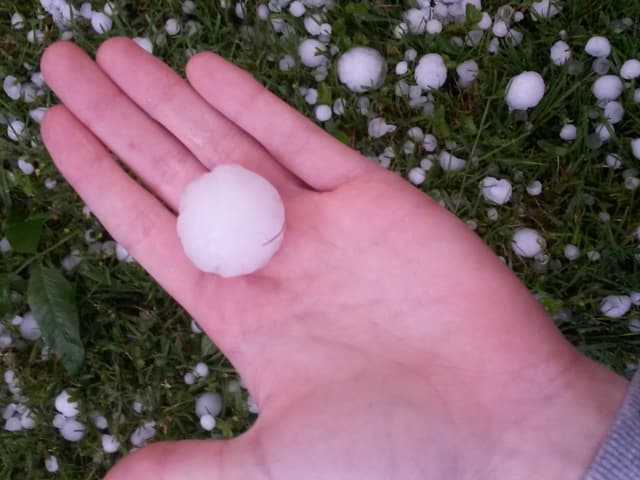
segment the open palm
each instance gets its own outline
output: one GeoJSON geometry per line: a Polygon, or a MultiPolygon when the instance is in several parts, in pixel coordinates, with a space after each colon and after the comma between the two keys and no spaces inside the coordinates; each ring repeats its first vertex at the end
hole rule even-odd
{"type": "Polygon", "coordinates": [[[154,444],[125,459],[111,473],[109,479],[307,479],[542,478],[534,459],[562,449],[563,456],[544,465],[559,478],[579,478],[601,440],[623,395],[624,382],[582,357],[565,342],[541,308],[515,277],[465,225],[413,187],[345,146],[263,88],[245,72],[211,53],[195,55],[187,66],[188,82],[126,38],[114,38],[101,45],[95,63],[74,44],[61,42],[48,48],[41,63],[45,79],[64,104],[50,109],[42,124],[42,136],[57,166],[108,229],[142,265],[196,319],[237,368],[261,409],[257,423],[247,434],[228,442],[199,441],[154,444]],[[176,234],[176,213],[182,189],[192,180],[221,163],[238,163],[270,180],[280,192],[287,211],[287,229],[281,250],[263,270],[249,276],[226,280],[200,272],[185,257],[176,234]],[[616,393],[575,406],[576,398],[595,384],[606,384],[616,393]],[[118,156],[144,184],[140,186],[117,164],[110,152],[118,156]],[[562,434],[554,436],[553,425],[561,418],[567,421],[562,434]],[[567,447],[563,436],[587,438],[567,447]]]}

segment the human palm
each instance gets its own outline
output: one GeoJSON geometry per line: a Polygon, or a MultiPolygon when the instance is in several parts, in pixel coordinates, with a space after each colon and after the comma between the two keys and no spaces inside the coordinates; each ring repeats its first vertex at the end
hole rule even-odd
{"type": "Polygon", "coordinates": [[[58,167],[111,233],[171,295],[193,315],[240,372],[261,409],[257,423],[247,434],[228,442],[156,443],[125,459],[111,472],[109,479],[304,479],[542,478],[532,454],[551,455],[556,446],[566,455],[548,462],[547,473],[577,479],[593,455],[623,394],[624,382],[583,358],[564,341],[537,302],[485,245],[465,225],[420,192],[337,141],[268,92],[243,71],[212,54],[199,54],[187,65],[188,84],[166,66],[127,39],[115,38],[102,44],[95,63],[73,44],[61,42],[49,47],[41,62],[45,79],[65,105],[52,108],[43,120],[42,136],[58,167]],[[194,178],[221,163],[239,163],[267,178],[279,189],[286,207],[287,227],[282,248],[265,268],[249,276],[225,279],[197,271],[181,251],[174,222],[182,190],[194,178]],[[587,393],[595,381],[615,393],[574,407],[577,396],[587,393]],[[567,445],[553,435],[553,425],[562,418],[567,436],[587,436],[588,442],[567,445]],[[137,174],[147,188],[141,187],[111,158],[112,151],[137,174]]]}

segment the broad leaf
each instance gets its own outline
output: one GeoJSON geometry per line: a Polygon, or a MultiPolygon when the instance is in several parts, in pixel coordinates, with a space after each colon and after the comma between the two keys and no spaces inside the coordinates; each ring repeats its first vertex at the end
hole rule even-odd
{"type": "Polygon", "coordinates": [[[24,218],[20,212],[12,211],[8,214],[6,229],[6,236],[15,252],[19,253],[32,254],[36,253],[42,232],[42,228],[45,222],[44,218],[24,218]]]}
{"type": "Polygon", "coordinates": [[[9,278],[7,274],[0,274],[0,318],[4,316],[11,308],[10,285],[9,278]]]}
{"type": "Polygon", "coordinates": [[[84,360],[84,348],[79,333],[79,321],[73,286],[68,282],[60,271],[38,265],[32,271],[28,287],[28,303],[41,329],[44,341],[59,358],[67,372],[72,375],[78,374],[82,367],[84,360]]]}

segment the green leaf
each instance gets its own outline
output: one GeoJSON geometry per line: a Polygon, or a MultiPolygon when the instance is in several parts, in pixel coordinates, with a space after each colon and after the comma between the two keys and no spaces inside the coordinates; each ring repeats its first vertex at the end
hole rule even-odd
{"type": "Polygon", "coordinates": [[[64,367],[70,375],[78,375],[83,365],[85,352],[79,333],[79,321],[73,286],[67,281],[61,272],[53,268],[43,267],[38,265],[33,268],[27,289],[29,305],[42,331],[44,341],[59,358],[64,367]]]}
{"type": "Polygon", "coordinates": [[[330,87],[324,82],[318,85],[318,92],[317,105],[331,105],[332,101],[332,95],[330,87]]]}
{"type": "Polygon", "coordinates": [[[561,156],[563,157],[567,155],[567,149],[564,147],[556,145],[550,142],[543,140],[537,142],[538,147],[544,152],[556,156],[561,156]]]}
{"type": "Polygon", "coordinates": [[[45,222],[44,218],[27,218],[14,211],[9,214],[7,220],[6,235],[14,251],[18,253],[32,254],[36,253],[42,232],[42,228],[45,222]]]}
{"type": "Polygon", "coordinates": [[[10,287],[9,278],[7,274],[0,274],[0,318],[2,318],[5,314],[9,312],[11,306],[10,287]]]}
{"type": "Polygon", "coordinates": [[[476,24],[481,21],[483,12],[470,3],[466,5],[466,19],[468,23],[476,24]]]}
{"type": "Polygon", "coordinates": [[[345,7],[345,12],[349,15],[357,17],[361,16],[365,16],[368,12],[368,6],[363,3],[357,3],[349,2],[345,7]]]}
{"type": "Polygon", "coordinates": [[[201,345],[200,343],[201,351],[201,355],[204,357],[217,354],[219,349],[215,346],[212,342],[207,335],[203,334],[201,337],[201,345]]]}
{"type": "Polygon", "coordinates": [[[349,137],[344,131],[337,129],[333,129],[329,131],[334,137],[344,144],[348,146],[351,146],[351,141],[349,137]]]}

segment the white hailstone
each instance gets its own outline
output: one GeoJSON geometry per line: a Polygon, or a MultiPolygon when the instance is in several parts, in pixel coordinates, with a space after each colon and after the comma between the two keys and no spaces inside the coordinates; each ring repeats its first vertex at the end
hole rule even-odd
{"type": "Polygon", "coordinates": [[[430,9],[426,8],[419,9],[415,8],[412,8],[404,12],[403,18],[407,25],[410,32],[414,33],[421,34],[425,33],[427,24],[429,20],[431,12],[430,9]]]}
{"type": "Polygon", "coordinates": [[[174,18],[171,18],[166,21],[165,25],[165,29],[166,33],[170,36],[174,36],[178,34],[181,30],[181,26],[178,20],[174,18]]]}
{"type": "Polygon", "coordinates": [[[420,166],[423,170],[428,171],[433,167],[434,161],[434,157],[435,156],[431,155],[430,156],[423,158],[420,162],[420,166]]]}
{"type": "Polygon", "coordinates": [[[78,249],[73,249],[68,255],[64,257],[61,263],[62,266],[65,271],[70,271],[74,269],[81,263],[83,259],[78,249]]]}
{"type": "Polygon", "coordinates": [[[320,28],[319,39],[324,42],[328,42],[330,37],[332,33],[332,25],[328,23],[321,23],[320,28]]]}
{"type": "Polygon", "coordinates": [[[11,19],[11,25],[13,29],[19,30],[23,28],[24,28],[24,18],[20,13],[16,12],[12,14],[11,19]]]}
{"type": "Polygon", "coordinates": [[[431,53],[421,57],[415,70],[415,78],[418,85],[424,90],[438,89],[445,83],[447,76],[447,68],[441,56],[435,53],[431,53]]]}
{"type": "Polygon", "coordinates": [[[506,36],[509,30],[507,24],[502,20],[498,20],[493,23],[492,31],[495,36],[495,37],[502,38],[506,36]]]}
{"type": "Polygon", "coordinates": [[[409,28],[405,22],[400,23],[394,27],[393,34],[394,38],[399,39],[403,37],[408,33],[409,29],[409,28]]]}
{"type": "Polygon", "coordinates": [[[56,414],[52,422],[53,426],[59,429],[63,426],[67,419],[64,415],[60,414],[56,414]]]}
{"type": "Polygon", "coordinates": [[[293,56],[288,54],[281,58],[278,63],[279,67],[279,71],[287,71],[294,67],[295,65],[295,60],[293,56]]]}
{"type": "Polygon", "coordinates": [[[20,325],[20,331],[21,335],[24,339],[33,341],[41,337],[41,333],[40,328],[38,323],[35,318],[32,312],[28,312],[23,316],[23,320],[20,325]]]}
{"type": "Polygon", "coordinates": [[[405,61],[400,61],[395,67],[395,73],[398,75],[403,75],[407,73],[408,71],[408,63],[405,61]]]}
{"type": "Polygon", "coordinates": [[[489,53],[494,55],[498,52],[500,45],[499,39],[495,37],[494,36],[489,43],[488,48],[489,53]]]}
{"type": "Polygon", "coordinates": [[[425,136],[423,130],[419,127],[413,127],[408,130],[407,135],[410,139],[416,142],[421,142],[424,140],[425,136]]]}
{"type": "Polygon", "coordinates": [[[324,64],[327,62],[327,57],[322,53],[326,52],[326,45],[314,39],[306,39],[299,44],[298,53],[303,64],[308,67],[314,68],[324,64]]]}
{"type": "Polygon", "coordinates": [[[606,316],[610,318],[619,318],[625,315],[631,307],[631,300],[629,296],[625,295],[610,295],[603,299],[600,305],[600,311],[606,316]]]}
{"type": "Polygon", "coordinates": [[[430,34],[437,34],[442,32],[443,26],[441,21],[437,19],[432,19],[426,22],[426,32],[430,34]]]}
{"type": "Polygon", "coordinates": [[[196,377],[202,378],[207,377],[209,373],[209,369],[205,362],[200,362],[198,363],[197,363],[194,369],[194,373],[196,377]]]}
{"type": "Polygon", "coordinates": [[[357,99],[356,104],[357,110],[360,114],[364,116],[368,116],[371,102],[369,98],[366,96],[362,96],[357,99]]]}
{"type": "Polygon", "coordinates": [[[42,43],[44,39],[44,32],[38,29],[33,29],[35,30],[30,30],[27,34],[27,41],[30,43],[42,43]]]}
{"type": "Polygon", "coordinates": [[[592,68],[593,72],[599,75],[604,75],[608,73],[610,69],[610,61],[606,58],[596,58],[592,64],[592,68]]]}
{"type": "Polygon", "coordinates": [[[409,155],[413,155],[411,154],[415,153],[416,146],[414,142],[410,140],[407,140],[402,146],[402,150],[404,154],[409,155]]]}
{"type": "Polygon", "coordinates": [[[64,423],[59,430],[62,437],[66,440],[70,442],[76,442],[80,440],[85,436],[86,430],[85,426],[80,422],[74,419],[67,419],[64,423]]]}
{"type": "Polygon", "coordinates": [[[45,460],[45,469],[50,473],[55,473],[58,471],[59,467],[56,457],[52,455],[46,459],[45,460]]]}
{"type": "Polygon", "coordinates": [[[70,396],[66,390],[61,391],[55,399],[55,407],[58,412],[66,417],[71,418],[77,416],[79,412],[78,402],[72,401],[70,396]]]}
{"type": "Polygon", "coordinates": [[[285,227],[285,209],[277,190],[264,178],[238,165],[229,164],[219,166],[189,184],[182,195],[177,223],[178,234],[187,257],[202,271],[218,274],[223,277],[231,277],[252,273],[266,265],[279,248],[283,240],[285,227]],[[228,205],[234,205],[233,213],[228,209],[228,205]]]}
{"type": "Polygon", "coordinates": [[[22,87],[20,83],[18,83],[16,77],[12,75],[7,75],[3,81],[3,87],[4,91],[9,98],[13,100],[18,100],[21,96],[22,87]]]}
{"type": "Polygon", "coordinates": [[[454,155],[447,151],[441,151],[438,158],[440,166],[443,170],[448,171],[456,171],[460,170],[464,168],[466,164],[466,160],[460,158],[454,155]]]}
{"type": "Polygon", "coordinates": [[[553,17],[557,15],[560,10],[556,5],[554,0],[540,0],[542,1],[533,2],[531,5],[533,11],[532,16],[535,20],[539,17],[553,17]]]}
{"type": "Polygon", "coordinates": [[[7,128],[7,134],[8,138],[16,142],[19,142],[24,134],[25,127],[25,123],[19,120],[15,120],[10,122],[7,128]]]}
{"type": "Polygon", "coordinates": [[[216,418],[209,414],[206,414],[200,417],[200,424],[203,429],[207,431],[210,431],[214,429],[216,425],[216,418]]]}
{"type": "Polygon", "coordinates": [[[488,218],[492,221],[497,221],[499,217],[499,214],[496,208],[492,207],[486,210],[486,214],[488,218]]]}
{"type": "Polygon", "coordinates": [[[300,17],[304,15],[306,11],[306,7],[305,7],[304,3],[298,0],[294,0],[289,6],[289,11],[292,16],[296,17],[300,17]]]}
{"type": "Polygon", "coordinates": [[[317,107],[316,105],[314,112],[316,119],[320,122],[325,122],[331,119],[332,115],[332,110],[330,106],[326,105],[318,105],[317,107]]]}
{"type": "Polygon", "coordinates": [[[588,41],[585,47],[585,52],[591,56],[598,58],[603,58],[609,56],[611,52],[611,46],[609,41],[606,37],[600,36],[592,36],[588,41]]]}
{"type": "Polygon", "coordinates": [[[575,125],[571,124],[567,124],[562,127],[562,128],[560,132],[560,137],[561,139],[566,141],[575,140],[577,135],[577,129],[575,125]]]}
{"type": "Polygon", "coordinates": [[[112,2],[106,2],[103,8],[104,13],[111,17],[111,15],[112,17],[114,12],[115,6],[112,2]]]}
{"type": "Polygon", "coordinates": [[[6,237],[4,237],[0,239],[0,253],[5,254],[9,253],[12,249],[11,245],[9,241],[6,237]]]}
{"type": "Polygon", "coordinates": [[[477,27],[482,30],[488,30],[492,25],[492,19],[489,13],[485,11],[486,12],[482,12],[482,17],[480,21],[478,22],[477,27]]]}
{"type": "Polygon", "coordinates": [[[319,14],[316,14],[305,17],[304,21],[303,21],[305,29],[310,35],[315,36],[319,35],[321,31],[321,26],[323,22],[323,18],[319,14]]]}
{"type": "Polygon", "coordinates": [[[106,417],[99,412],[93,412],[90,414],[90,418],[95,427],[100,430],[104,430],[108,428],[108,423],[106,417]]]}
{"type": "Polygon", "coordinates": [[[30,78],[33,83],[37,86],[43,89],[46,85],[42,72],[38,71],[32,74],[30,78]]]}
{"type": "Polygon", "coordinates": [[[507,87],[506,100],[510,110],[526,110],[534,107],[538,105],[544,96],[545,85],[542,77],[539,73],[532,71],[526,71],[512,78],[507,87]]]}
{"type": "Polygon", "coordinates": [[[17,165],[21,172],[25,174],[25,175],[29,175],[33,174],[34,170],[35,170],[33,164],[27,161],[22,158],[21,158],[17,160],[17,165]]]}
{"type": "Polygon", "coordinates": [[[426,180],[426,173],[421,167],[416,167],[411,169],[408,173],[408,178],[412,184],[419,186],[426,180]]]}
{"type": "Polygon", "coordinates": [[[561,40],[554,43],[550,50],[550,56],[553,63],[558,66],[563,65],[571,58],[571,50],[568,44],[561,40]]]}
{"type": "Polygon", "coordinates": [[[184,0],[182,4],[182,10],[185,15],[190,15],[194,13],[196,9],[196,6],[194,1],[190,0],[184,0]]]}
{"type": "Polygon", "coordinates": [[[611,218],[609,213],[603,211],[598,214],[599,219],[603,222],[606,223],[610,221],[610,217],[611,218]]]}
{"type": "Polygon", "coordinates": [[[117,260],[123,262],[127,263],[131,263],[134,262],[134,259],[125,248],[124,246],[119,243],[117,243],[116,248],[116,252],[115,250],[117,260]]]}
{"type": "Polygon", "coordinates": [[[245,8],[242,2],[238,2],[235,4],[234,11],[235,15],[240,19],[244,19],[245,17],[245,8]]]}
{"type": "Polygon", "coordinates": [[[587,252],[586,255],[589,260],[593,262],[597,262],[601,257],[601,256],[599,252],[594,250],[591,250],[587,252]]]}
{"type": "Polygon", "coordinates": [[[601,123],[597,125],[595,129],[595,133],[599,138],[602,142],[604,142],[608,141],[611,137],[611,130],[613,130],[613,126],[609,125],[605,123],[601,123]]]}
{"type": "Polygon", "coordinates": [[[636,59],[631,59],[626,61],[625,61],[623,65],[620,70],[620,75],[623,79],[627,80],[631,80],[640,77],[640,62],[636,59]]]}
{"type": "Polygon", "coordinates": [[[190,324],[191,331],[195,334],[199,334],[203,333],[203,331],[198,324],[195,319],[191,319],[190,324]]]}
{"type": "Polygon", "coordinates": [[[481,191],[484,198],[489,201],[501,205],[506,203],[510,200],[512,193],[512,186],[510,182],[504,179],[498,179],[489,176],[484,178],[481,183],[481,191]]]}
{"type": "MultiPolygon", "coordinates": [[[[12,417],[16,414],[17,410],[17,405],[14,403],[9,403],[6,407],[3,412],[2,419],[6,420],[12,417]]],[[[11,382],[6,382],[9,383],[11,382]]]]}
{"type": "Polygon", "coordinates": [[[114,453],[118,451],[120,447],[120,443],[114,436],[107,434],[103,434],[101,438],[102,446],[103,451],[107,453],[114,453]]]}
{"type": "Polygon", "coordinates": [[[22,429],[22,425],[19,417],[14,417],[7,418],[5,422],[4,429],[5,430],[11,432],[15,432],[23,430],[22,429]]]}
{"type": "Polygon", "coordinates": [[[405,51],[404,55],[404,59],[408,62],[413,62],[416,60],[417,56],[417,50],[413,48],[410,48],[405,51]]]}
{"type": "Polygon", "coordinates": [[[474,60],[468,60],[463,62],[457,66],[456,71],[458,75],[458,82],[461,87],[465,88],[471,85],[476,79],[478,75],[479,68],[477,62],[474,60]]]}
{"type": "Polygon", "coordinates": [[[91,15],[91,25],[95,32],[100,33],[105,33],[111,30],[113,25],[113,21],[109,16],[102,12],[97,12],[93,11],[91,15]]]}
{"type": "Polygon", "coordinates": [[[311,105],[315,105],[317,103],[318,95],[318,90],[313,88],[309,88],[304,95],[305,102],[311,105]]]}
{"type": "Polygon", "coordinates": [[[630,292],[629,295],[631,301],[633,305],[638,306],[640,306],[640,292],[630,292]]]}
{"type": "Polygon", "coordinates": [[[144,405],[140,401],[136,400],[132,403],[132,407],[135,412],[139,414],[141,414],[145,409],[144,405]]]}
{"type": "Polygon", "coordinates": [[[532,258],[538,255],[542,254],[542,250],[546,247],[546,242],[539,232],[530,228],[520,228],[514,233],[512,241],[512,248],[517,255],[526,258],[532,258]]]}
{"type": "Polygon", "coordinates": [[[631,140],[630,145],[631,145],[632,153],[635,158],[640,159],[640,138],[636,138],[636,139],[631,140]]]}
{"type": "Polygon", "coordinates": [[[339,79],[344,84],[352,91],[360,93],[379,88],[383,83],[386,71],[386,63],[383,57],[377,50],[367,47],[355,47],[350,49],[339,58],[337,66],[339,79]]]}
{"type": "Polygon", "coordinates": [[[567,244],[564,248],[564,255],[568,260],[572,261],[578,258],[580,254],[580,252],[579,248],[575,245],[571,244],[567,244]]]}
{"type": "Polygon", "coordinates": [[[422,144],[425,151],[428,152],[433,152],[437,149],[438,143],[437,139],[434,135],[430,134],[426,134],[424,137],[422,144]]]}
{"type": "Polygon", "coordinates": [[[25,103],[33,103],[39,95],[39,91],[37,90],[35,85],[31,84],[27,84],[22,86],[21,95],[25,103]]]}
{"type": "Polygon", "coordinates": [[[368,128],[368,134],[373,138],[379,138],[387,134],[396,130],[396,125],[387,124],[383,118],[377,117],[372,119],[369,123],[368,128]]]}
{"type": "Polygon", "coordinates": [[[482,40],[484,34],[482,30],[472,30],[467,33],[466,42],[467,46],[476,46],[480,44],[482,40]]]}
{"type": "Polygon", "coordinates": [[[78,12],[83,19],[90,20],[91,18],[92,12],[93,12],[91,3],[89,2],[83,2],[81,6],[79,12],[78,12]]]}
{"type": "Polygon", "coordinates": [[[606,163],[609,168],[614,169],[618,169],[622,167],[622,163],[619,156],[616,154],[611,153],[606,156],[606,163]]]}
{"type": "Polygon", "coordinates": [[[155,425],[157,424],[153,421],[145,423],[139,427],[131,434],[130,439],[131,444],[135,447],[140,447],[149,440],[155,436],[156,432],[155,425]]]}
{"type": "Polygon", "coordinates": [[[30,118],[34,120],[37,124],[41,123],[48,109],[47,107],[37,107],[37,108],[30,110],[29,113],[30,118]]]}
{"type": "Polygon", "coordinates": [[[625,110],[621,103],[614,101],[609,101],[606,105],[604,110],[604,114],[607,119],[611,124],[615,124],[619,123],[622,119],[624,115],[625,110]]]}
{"type": "Polygon", "coordinates": [[[339,98],[334,101],[333,106],[333,113],[338,116],[341,116],[345,114],[346,100],[343,98],[339,98]]]}
{"type": "Polygon", "coordinates": [[[191,372],[187,372],[184,376],[184,383],[187,385],[192,385],[194,384],[196,379],[195,375],[191,372]]]}
{"type": "Polygon", "coordinates": [[[218,416],[221,411],[222,407],[222,401],[220,395],[213,393],[204,393],[196,399],[195,407],[195,411],[198,417],[201,417],[208,414],[214,417],[218,416]]]}
{"type": "Polygon", "coordinates": [[[250,395],[249,395],[247,399],[247,408],[250,413],[258,415],[259,411],[259,407],[257,403],[254,398],[250,395]]]}
{"type": "Polygon", "coordinates": [[[151,54],[153,53],[153,44],[149,38],[145,37],[137,37],[133,38],[133,40],[136,44],[146,51],[151,54]]]}
{"type": "Polygon", "coordinates": [[[268,20],[269,16],[269,8],[265,5],[264,4],[260,4],[257,8],[257,15],[260,20],[264,21],[268,20]]]}
{"type": "Polygon", "coordinates": [[[33,413],[30,409],[26,409],[22,414],[19,419],[21,424],[22,429],[29,430],[34,429],[36,424],[35,420],[33,417],[33,413]]]}
{"type": "Polygon", "coordinates": [[[518,23],[522,21],[525,17],[523,12],[520,11],[516,11],[513,16],[513,18],[514,22],[518,23]]]}
{"type": "Polygon", "coordinates": [[[625,188],[629,190],[634,190],[640,187],[640,178],[632,176],[626,176],[624,182],[625,188]]]}
{"type": "Polygon", "coordinates": [[[593,84],[592,91],[595,97],[600,100],[614,100],[618,98],[622,92],[623,86],[621,79],[615,75],[605,75],[598,78],[593,84]]]}

